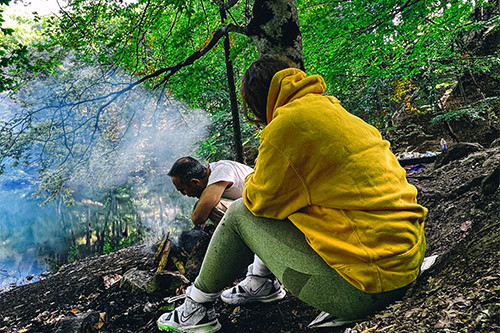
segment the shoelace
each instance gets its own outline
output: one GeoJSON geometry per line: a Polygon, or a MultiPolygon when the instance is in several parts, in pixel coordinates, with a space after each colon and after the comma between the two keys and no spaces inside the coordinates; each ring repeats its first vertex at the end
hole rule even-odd
{"type": "Polygon", "coordinates": [[[177,296],[171,297],[169,298],[167,302],[168,303],[173,303],[179,300],[184,299],[187,297],[186,294],[182,294],[177,296]]]}

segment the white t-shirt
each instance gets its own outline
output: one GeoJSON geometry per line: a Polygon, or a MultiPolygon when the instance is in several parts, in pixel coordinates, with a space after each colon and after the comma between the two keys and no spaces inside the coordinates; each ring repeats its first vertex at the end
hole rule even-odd
{"type": "Polygon", "coordinates": [[[234,200],[242,197],[245,177],[254,170],[250,167],[234,161],[226,160],[220,160],[220,161],[209,163],[210,173],[207,184],[207,186],[222,181],[232,182],[233,184],[224,191],[222,197],[228,199],[234,200]]]}

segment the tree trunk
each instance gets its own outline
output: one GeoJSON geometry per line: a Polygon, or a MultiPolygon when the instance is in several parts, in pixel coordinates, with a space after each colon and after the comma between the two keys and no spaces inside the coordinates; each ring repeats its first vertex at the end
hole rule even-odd
{"type": "Polygon", "coordinates": [[[88,252],[89,253],[90,253],[91,239],[91,217],[90,206],[87,210],[87,222],[86,241],[86,248],[88,252]]]}
{"type": "MultiPolygon", "coordinates": [[[[233,64],[230,58],[230,44],[229,35],[230,34],[226,33],[224,39],[224,46],[226,69],[230,101],[232,117],[233,133],[234,147],[236,156],[236,160],[241,163],[244,162],[242,141],[241,138],[241,130],[239,118],[238,106],[234,76],[233,64]]],[[[220,13],[222,22],[224,23],[226,19],[226,14],[225,10],[221,8],[220,13]]]]}
{"type": "Polygon", "coordinates": [[[61,224],[62,231],[66,229],[65,223],[63,207],[63,200],[59,196],[57,200],[57,206],[56,204],[57,210],[57,215],[61,224]]]}
{"type": "Polygon", "coordinates": [[[265,54],[277,54],[286,56],[299,65],[299,68],[304,69],[304,61],[302,47],[302,38],[299,25],[296,3],[296,0],[255,0],[253,8],[253,16],[251,21],[248,26],[248,35],[255,44],[260,55],[265,54]]]}

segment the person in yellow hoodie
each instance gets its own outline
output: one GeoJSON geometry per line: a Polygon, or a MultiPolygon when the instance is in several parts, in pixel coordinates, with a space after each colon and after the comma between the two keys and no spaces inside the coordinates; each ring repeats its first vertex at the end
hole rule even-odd
{"type": "MultiPolygon", "coordinates": [[[[216,331],[221,327],[215,316],[212,305],[222,289],[231,283],[251,260],[254,252],[290,292],[305,302],[323,311],[317,320],[339,324],[362,318],[383,308],[395,300],[401,298],[418,275],[425,252],[424,221],[428,211],[416,202],[417,189],[406,181],[405,170],[400,166],[389,145],[375,128],[345,110],[336,98],[323,95],[326,89],[325,81],[318,75],[307,76],[287,58],[265,54],[254,62],[244,74],[241,91],[245,115],[252,121],[264,125],[256,164],[253,172],[246,177],[242,199],[231,206],[213,236],[199,275],[193,285],[188,288],[186,302],[173,311],[165,314],[158,320],[159,329],[210,332],[216,331]]],[[[264,286],[263,282],[248,289],[257,291],[264,286]]]]}

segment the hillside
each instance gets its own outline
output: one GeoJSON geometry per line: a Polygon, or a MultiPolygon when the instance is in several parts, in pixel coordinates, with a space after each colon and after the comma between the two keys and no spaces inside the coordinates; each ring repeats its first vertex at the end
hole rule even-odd
{"type": "MultiPolygon", "coordinates": [[[[425,165],[424,169],[408,174],[408,180],[418,188],[420,202],[430,209],[426,225],[427,255],[439,255],[436,264],[419,278],[416,284],[402,300],[362,322],[337,329],[336,332],[430,332],[434,331],[491,332],[500,330],[500,286],[500,265],[498,258],[500,251],[500,189],[500,145],[497,140],[487,148],[477,145],[460,144],[453,146],[435,162],[425,165]]],[[[86,259],[64,266],[56,273],[38,282],[18,287],[0,295],[0,331],[5,332],[114,332],[156,332],[155,320],[163,311],[159,309],[166,304],[165,295],[130,291],[113,282],[131,268],[153,270],[154,253],[149,245],[122,250],[113,254],[86,259]]],[[[319,312],[289,295],[283,300],[274,304],[260,304],[238,307],[227,306],[218,301],[216,306],[224,332],[332,332],[331,329],[308,329],[307,325],[319,312]]]]}

